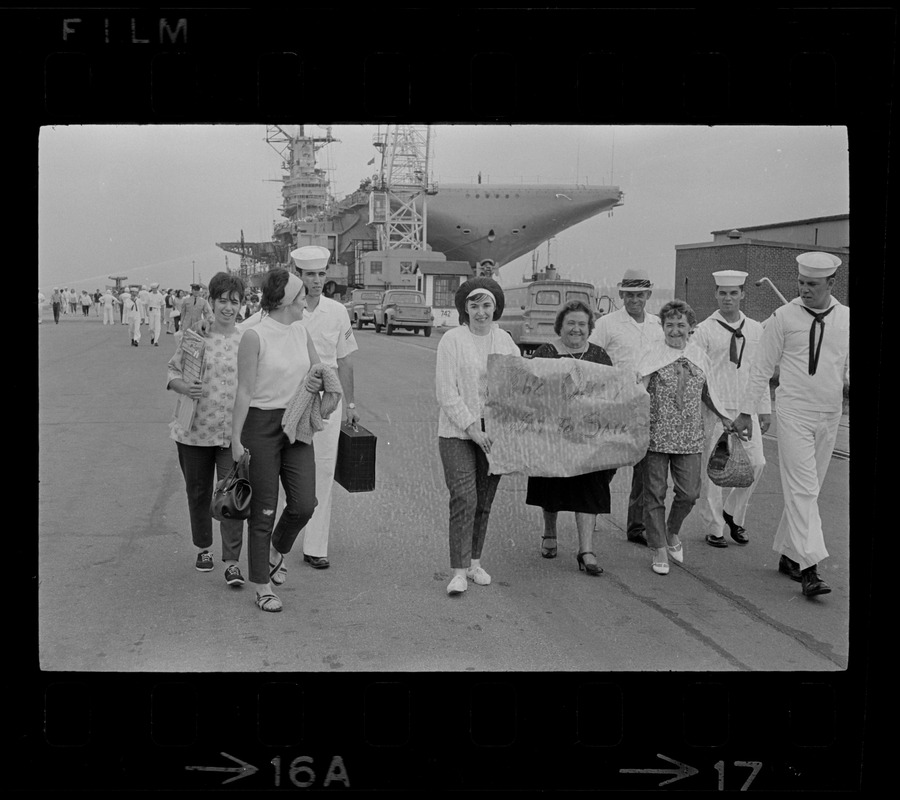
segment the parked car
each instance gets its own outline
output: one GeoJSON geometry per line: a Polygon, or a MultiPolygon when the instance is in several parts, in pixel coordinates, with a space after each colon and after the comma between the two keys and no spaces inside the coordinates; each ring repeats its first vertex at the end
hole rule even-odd
{"type": "Polygon", "coordinates": [[[387,335],[391,335],[396,329],[400,328],[414,332],[421,330],[426,337],[431,335],[433,325],[432,308],[426,304],[423,293],[407,289],[395,289],[385,291],[379,304],[373,308],[375,333],[379,333],[383,326],[387,335]]]}
{"type": "Polygon", "coordinates": [[[382,294],[379,290],[355,289],[351,292],[350,299],[344,303],[352,323],[358,330],[362,330],[365,324],[372,324],[374,320],[374,306],[381,302],[382,294]]]}
{"type": "Polygon", "coordinates": [[[598,318],[596,290],[591,283],[558,279],[541,279],[504,289],[505,303],[504,313],[498,322],[499,326],[509,333],[524,355],[528,356],[542,344],[555,338],[554,324],[557,314],[565,303],[575,300],[582,300],[598,318]]]}

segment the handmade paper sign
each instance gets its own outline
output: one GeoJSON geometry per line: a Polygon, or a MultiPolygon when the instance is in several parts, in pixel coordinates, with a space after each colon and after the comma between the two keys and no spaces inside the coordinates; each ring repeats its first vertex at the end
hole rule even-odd
{"type": "Polygon", "coordinates": [[[544,477],[567,477],[594,471],[634,465],[646,454],[649,441],[649,396],[641,383],[636,383],[635,371],[571,359],[523,358],[493,354],[488,357],[487,372],[488,397],[485,410],[485,430],[492,442],[488,457],[491,474],[505,474],[515,472],[544,477]]]}

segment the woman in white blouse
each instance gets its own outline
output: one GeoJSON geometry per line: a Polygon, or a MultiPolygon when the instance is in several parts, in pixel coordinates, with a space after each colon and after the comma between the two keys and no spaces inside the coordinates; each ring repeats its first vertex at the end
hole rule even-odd
{"type": "Polygon", "coordinates": [[[447,588],[448,594],[457,595],[467,590],[467,578],[480,585],[488,585],[492,580],[480,563],[491,507],[500,476],[488,474],[487,455],[490,451],[490,440],[485,433],[482,415],[486,397],[486,370],[488,354],[521,355],[511,336],[494,323],[503,312],[504,297],[501,287],[493,279],[477,277],[463,283],[456,293],[455,303],[460,315],[460,326],[442,335],[437,351],[436,374],[436,392],[440,410],[438,431],[440,456],[449,493],[449,537],[451,565],[454,574],[447,588]]]}
{"type": "Polygon", "coordinates": [[[322,377],[309,371],[320,359],[304,327],[293,323],[302,319],[305,306],[305,288],[300,278],[282,267],[268,272],[263,285],[261,307],[266,314],[258,324],[245,330],[238,354],[238,386],[232,425],[232,455],[238,461],[246,448],[250,453],[251,510],[248,527],[249,580],[256,590],[256,604],[262,610],[275,613],[282,610],[282,601],[273,593],[272,584],[280,585],[285,579],[284,555],[289,553],[298,535],[312,515],[316,504],[314,447],[299,440],[292,444],[282,429],[284,410],[303,381],[309,392],[318,392],[323,386],[322,377]],[[274,521],[280,481],[284,487],[287,503],[276,525],[274,521]]]}
{"type": "MultiPolygon", "coordinates": [[[[168,365],[167,388],[198,401],[189,430],[185,430],[175,418],[170,425],[171,435],[177,445],[179,461],[185,480],[191,524],[192,540],[198,551],[195,566],[198,571],[207,572],[213,570],[213,558],[208,549],[213,541],[210,507],[216,470],[221,481],[233,466],[231,447],[231,420],[237,385],[237,355],[242,333],[235,328],[237,312],[244,294],[244,284],[239,277],[221,271],[210,280],[209,287],[214,316],[205,344],[204,369],[201,380],[185,380],[183,370],[184,352],[182,339],[168,365]]],[[[243,520],[228,520],[219,522],[226,582],[233,587],[244,583],[238,564],[242,550],[243,520]]]]}

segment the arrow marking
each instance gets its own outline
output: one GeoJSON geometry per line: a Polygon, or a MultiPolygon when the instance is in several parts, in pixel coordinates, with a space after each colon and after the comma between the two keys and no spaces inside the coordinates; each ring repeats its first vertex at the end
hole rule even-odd
{"type": "Polygon", "coordinates": [[[676,760],[667,757],[662,754],[657,754],[657,757],[677,766],[677,769],[620,769],[620,773],[641,773],[663,775],[672,775],[675,776],[661,782],[658,786],[662,786],[697,774],[699,770],[676,760]]]}
{"type": "Polygon", "coordinates": [[[185,770],[191,770],[217,772],[233,772],[238,774],[223,781],[223,785],[241,778],[249,776],[257,772],[258,768],[238,758],[232,756],[222,751],[220,755],[240,765],[237,767],[218,767],[196,766],[186,766],[185,770]]]}

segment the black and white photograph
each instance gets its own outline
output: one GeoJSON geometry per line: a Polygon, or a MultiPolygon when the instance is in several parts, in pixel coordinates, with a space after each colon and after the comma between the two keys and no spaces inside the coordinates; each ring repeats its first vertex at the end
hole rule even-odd
{"type": "Polygon", "coordinates": [[[40,670],[53,673],[759,673],[834,673],[849,669],[850,627],[850,139],[846,125],[322,124],[313,121],[272,124],[43,124],[38,137],[38,638],[40,670]]]}

